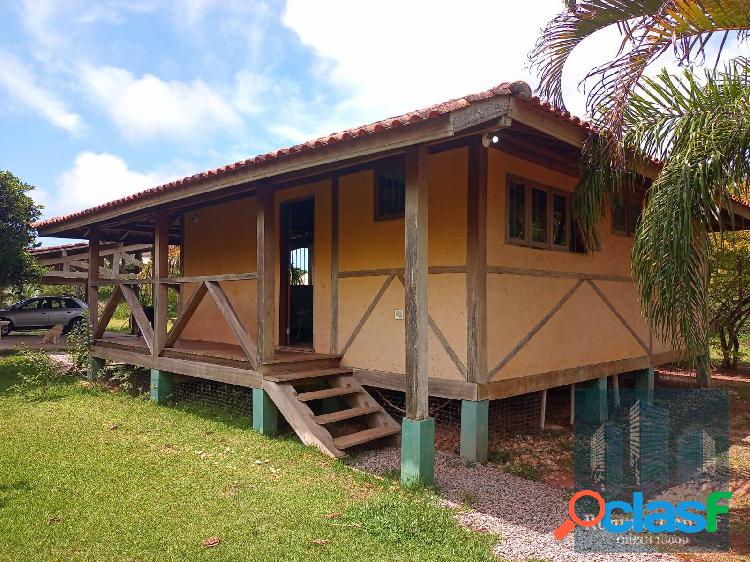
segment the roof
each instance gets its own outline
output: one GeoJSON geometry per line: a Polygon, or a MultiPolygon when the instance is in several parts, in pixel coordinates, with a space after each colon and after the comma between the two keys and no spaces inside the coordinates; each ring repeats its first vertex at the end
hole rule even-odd
{"type": "Polygon", "coordinates": [[[89,246],[87,242],[81,243],[75,243],[60,245],[43,247],[33,248],[29,251],[33,255],[38,255],[57,252],[64,251],[73,251],[77,250],[86,249],[87,250],[89,246]]]}
{"type": "Polygon", "coordinates": [[[280,149],[189,176],[87,209],[37,222],[33,226],[39,229],[86,217],[94,217],[97,213],[122,207],[135,201],[147,200],[168,191],[176,191],[180,189],[234,174],[240,171],[273,161],[277,161],[296,154],[314,151],[329,146],[411,124],[435,119],[478,102],[500,96],[512,96],[557,118],[587,130],[593,130],[592,124],[531,95],[531,89],[524,81],[502,83],[488,90],[468,95],[410,112],[332,134],[289,147],[280,149]]]}

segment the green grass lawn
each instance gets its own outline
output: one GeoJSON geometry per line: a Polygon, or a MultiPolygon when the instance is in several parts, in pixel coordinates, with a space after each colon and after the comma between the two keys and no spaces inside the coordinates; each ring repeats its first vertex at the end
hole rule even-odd
{"type": "Polygon", "coordinates": [[[0,560],[18,561],[57,560],[416,560],[492,560],[491,548],[498,538],[460,529],[450,511],[437,506],[431,492],[405,489],[395,483],[362,474],[291,439],[271,439],[251,432],[250,420],[190,407],[161,407],[126,394],[86,387],[76,378],[56,383],[45,400],[31,401],[10,390],[22,365],[18,356],[0,357],[0,560]],[[216,547],[203,546],[202,541],[215,536],[221,540],[216,547]]]}

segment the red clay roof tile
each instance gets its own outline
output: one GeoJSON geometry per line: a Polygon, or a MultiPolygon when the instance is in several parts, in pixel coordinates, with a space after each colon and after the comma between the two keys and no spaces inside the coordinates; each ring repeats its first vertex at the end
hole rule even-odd
{"type": "Polygon", "coordinates": [[[186,177],[87,209],[37,222],[33,226],[40,229],[88,216],[93,216],[102,211],[116,208],[134,200],[141,200],[156,196],[164,192],[199,183],[209,177],[225,175],[291,154],[306,152],[327,145],[348,140],[354,137],[363,136],[386,129],[398,127],[411,123],[435,118],[468,106],[475,102],[501,95],[512,95],[523,101],[548,112],[559,118],[589,130],[593,129],[589,123],[556,108],[536,97],[532,97],[530,87],[524,82],[505,82],[485,91],[440,103],[429,107],[339,132],[293,146],[243,160],[205,172],[186,177]]]}

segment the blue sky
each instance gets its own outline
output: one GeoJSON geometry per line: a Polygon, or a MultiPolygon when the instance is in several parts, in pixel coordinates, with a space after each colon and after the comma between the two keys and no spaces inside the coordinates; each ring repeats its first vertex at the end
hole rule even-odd
{"type": "MultiPolygon", "coordinates": [[[[45,205],[46,218],[108,201],[173,179],[317,136],[490,87],[504,80],[524,79],[534,84],[525,62],[541,27],[562,7],[562,0],[541,0],[525,3],[490,1],[299,0],[242,2],[231,0],[101,0],[95,3],[75,0],[0,0],[0,127],[0,164],[37,188],[33,196],[45,205]]],[[[576,52],[565,77],[570,109],[580,114],[583,106],[576,85],[583,71],[602,59],[617,42],[605,37],[576,52]]]]}

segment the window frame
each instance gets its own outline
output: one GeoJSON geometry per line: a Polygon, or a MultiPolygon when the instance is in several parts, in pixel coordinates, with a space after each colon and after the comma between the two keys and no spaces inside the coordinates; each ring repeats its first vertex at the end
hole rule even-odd
{"type": "Polygon", "coordinates": [[[630,211],[632,203],[638,204],[642,215],[645,201],[645,195],[636,191],[622,192],[621,203],[623,207],[623,214],[624,230],[619,230],[615,228],[614,214],[615,200],[610,203],[610,214],[611,232],[613,235],[625,237],[634,237],[637,226],[637,221],[632,232],[631,229],[630,211]]]}
{"type": "Polygon", "coordinates": [[[379,222],[403,219],[405,218],[405,204],[404,211],[398,213],[380,213],[380,193],[379,176],[384,173],[398,169],[402,171],[404,178],[404,200],[406,191],[406,168],[404,159],[400,158],[398,159],[391,159],[381,163],[373,169],[372,186],[373,184],[373,217],[375,222],[379,222]]]}
{"type": "Polygon", "coordinates": [[[533,180],[512,174],[506,174],[505,205],[505,243],[513,245],[574,253],[571,246],[572,242],[571,236],[572,230],[571,226],[572,216],[571,210],[572,198],[571,192],[543,184],[533,180]],[[510,194],[511,184],[518,184],[524,186],[524,240],[510,237],[510,194]],[[547,238],[546,242],[533,241],[531,237],[532,225],[532,194],[533,190],[543,191],[546,195],[546,208],[547,238]],[[554,244],[553,221],[553,210],[554,194],[564,198],[566,202],[566,245],[554,244]]]}

